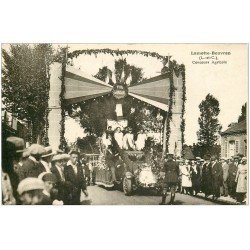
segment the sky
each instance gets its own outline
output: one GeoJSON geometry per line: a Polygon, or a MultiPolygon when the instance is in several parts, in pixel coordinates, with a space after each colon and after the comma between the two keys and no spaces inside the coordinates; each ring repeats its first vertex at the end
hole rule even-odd
{"type": "MultiPolygon", "coordinates": [[[[156,52],[162,55],[172,55],[171,60],[176,60],[179,64],[183,63],[186,67],[186,92],[187,96],[185,117],[186,121],[185,140],[188,145],[197,142],[197,137],[196,133],[199,129],[198,120],[200,113],[198,106],[205,97],[209,93],[219,100],[221,111],[219,115],[219,121],[222,125],[222,129],[225,130],[231,122],[237,122],[237,119],[241,112],[242,105],[248,100],[248,48],[246,44],[152,44],[86,44],[82,45],[78,44],[69,44],[69,51],[81,49],[109,48],[114,49],[135,49],[156,52]],[[199,55],[191,55],[197,52],[207,52],[212,53],[212,51],[216,52],[230,52],[230,55],[217,55],[219,61],[227,61],[227,64],[211,64],[212,58],[209,64],[195,64],[194,62],[199,61],[199,55]]],[[[122,57],[113,57],[110,55],[103,55],[101,54],[96,57],[82,55],[74,60],[74,67],[80,69],[86,73],[92,75],[96,74],[100,67],[107,66],[112,69],[114,66],[114,60],[122,57]]],[[[159,75],[162,67],[161,61],[154,58],[137,55],[128,56],[124,55],[123,58],[126,58],[128,63],[143,68],[144,76],[148,78],[159,75]]],[[[68,127],[74,126],[76,129],[79,125],[70,118],[66,125],[66,132],[68,127]]],[[[77,136],[77,132],[73,136],[72,133],[65,134],[69,141],[74,140],[73,137],[77,136]]],[[[75,131],[80,131],[77,129],[75,131]]]]}

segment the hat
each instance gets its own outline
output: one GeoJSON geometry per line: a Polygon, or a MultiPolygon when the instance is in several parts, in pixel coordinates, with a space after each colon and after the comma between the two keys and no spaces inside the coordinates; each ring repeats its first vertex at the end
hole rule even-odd
{"type": "Polygon", "coordinates": [[[64,154],[66,153],[62,154],[61,155],[62,160],[69,160],[71,158],[69,154],[64,154]]]}
{"type": "Polygon", "coordinates": [[[52,159],[52,162],[65,160],[69,160],[70,159],[70,155],[66,154],[56,154],[58,155],[54,155],[52,159]]]}
{"type": "Polygon", "coordinates": [[[202,159],[199,157],[194,158],[198,161],[200,161],[202,159]]]}
{"type": "Polygon", "coordinates": [[[57,149],[56,152],[56,154],[63,154],[64,153],[61,149],[57,149]]]}
{"type": "Polygon", "coordinates": [[[51,173],[45,172],[44,172],[40,174],[38,178],[45,182],[48,181],[55,183],[56,183],[57,180],[55,175],[51,173]]]}
{"type": "Polygon", "coordinates": [[[20,195],[21,195],[25,192],[33,190],[42,190],[44,189],[44,185],[43,181],[37,178],[29,177],[27,178],[26,178],[19,183],[17,190],[19,194],[20,195]]]}
{"type": "Polygon", "coordinates": [[[52,147],[50,146],[46,147],[45,148],[46,153],[41,156],[43,158],[54,155],[56,154],[52,151],[52,147]]]}
{"type": "Polygon", "coordinates": [[[16,153],[23,152],[27,149],[25,149],[25,144],[23,139],[18,137],[10,136],[12,137],[9,137],[5,140],[8,142],[12,144],[13,145],[14,145],[16,153]]]}
{"type": "Polygon", "coordinates": [[[30,154],[29,150],[25,150],[22,155],[23,158],[26,158],[30,156],[30,154]]]}
{"type": "Polygon", "coordinates": [[[233,156],[233,159],[237,159],[241,158],[237,155],[233,156]]]}
{"type": "Polygon", "coordinates": [[[224,157],[221,157],[221,160],[226,160],[224,161],[228,160],[224,157]]]}
{"type": "Polygon", "coordinates": [[[61,155],[63,154],[56,154],[58,155],[54,155],[52,159],[52,162],[59,161],[63,160],[62,159],[61,155]]]}
{"type": "Polygon", "coordinates": [[[45,148],[41,145],[37,144],[32,144],[28,149],[31,155],[42,155],[46,153],[46,152],[45,148]]]}
{"type": "Polygon", "coordinates": [[[247,157],[243,157],[242,160],[243,161],[247,161],[247,157]]]}

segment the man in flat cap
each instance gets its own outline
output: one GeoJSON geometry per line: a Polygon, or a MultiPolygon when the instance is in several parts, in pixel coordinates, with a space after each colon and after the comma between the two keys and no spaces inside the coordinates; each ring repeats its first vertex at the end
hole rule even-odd
{"type": "Polygon", "coordinates": [[[43,146],[42,146],[38,144],[32,144],[28,149],[30,155],[25,162],[24,162],[22,167],[19,172],[19,179],[22,180],[28,177],[38,177],[40,173],[45,172],[46,170],[40,161],[42,155],[46,152],[43,146]]]}
{"type": "Polygon", "coordinates": [[[70,201],[71,206],[72,205],[79,205],[80,203],[81,191],[86,195],[84,196],[88,196],[87,187],[85,178],[82,167],[79,163],[79,153],[76,151],[71,151],[70,154],[70,159],[65,167],[65,178],[70,184],[71,182],[72,190],[72,197],[70,201]]]}
{"type": "Polygon", "coordinates": [[[51,173],[45,172],[44,172],[40,174],[38,178],[42,180],[44,183],[44,188],[42,196],[42,200],[40,204],[43,205],[52,205],[53,202],[56,198],[57,192],[54,187],[56,183],[57,180],[55,175],[51,173]]]}
{"type": "Polygon", "coordinates": [[[218,163],[216,158],[217,157],[213,156],[211,158],[212,177],[212,185],[213,195],[213,199],[218,199],[220,196],[220,188],[223,182],[223,171],[221,166],[222,165],[218,163]]]}
{"type": "Polygon", "coordinates": [[[31,177],[27,177],[29,178],[26,178],[19,183],[17,191],[18,191],[22,205],[38,205],[41,203],[43,195],[42,195],[44,187],[44,185],[43,181],[37,178],[31,177]]]}

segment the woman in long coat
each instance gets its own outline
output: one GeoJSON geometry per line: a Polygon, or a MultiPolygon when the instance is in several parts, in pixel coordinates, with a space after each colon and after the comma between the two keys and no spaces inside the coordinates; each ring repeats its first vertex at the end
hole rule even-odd
{"type": "Polygon", "coordinates": [[[242,163],[240,165],[239,163],[238,170],[236,176],[237,187],[236,189],[237,197],[237,201],[239,202],[243,202],[244,199],[247,192],[247,160],[244,156],[242,159],[242,163]]]}

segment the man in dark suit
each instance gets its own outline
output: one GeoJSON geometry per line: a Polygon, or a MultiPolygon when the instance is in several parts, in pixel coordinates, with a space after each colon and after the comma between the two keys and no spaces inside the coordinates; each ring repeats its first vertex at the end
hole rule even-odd
{"type": "Polygon", "coordinates": [[[167,189],[170,188],[171,196],[171,198],[169,204],[174,204],[175,194],[176,187],[178,183],[179,179],[179,166],[177,162],[175,160],[174,162],[173,156],[172,154],[168,154],[168,159],[164,164],[163,171],[165,172],[165,176],[163,184],[162,203],[161,201],[160,205],[165,205],[167,193],[167,189]]]}
{"type": "Polygon", "coordinates": [[[88,196],[86,182],[82,167],[79,163],[79,153],[76,151],[72,151],[70,154],[70,159],[66,166],[65,167],[64,172],[65,176],[65,180],[71,184],[71,197],[70,204],[73,205],[80,205],[80,201],[81,191],[86,195],[84,196],[88,196]]]}
{"type": "Polygon", "coordinates": [[[220,187],[222,186],[223,182],[223,170],[221,164],[217,162],[216,157],[212,156],[211,159],[212,178],[212,183],[213,199],[218,199],[220,196],[220,187]]]}
{"type": "Polygon", "coordinates": [[[65,154],[57,154],[52,158],[52,162],[51,173],[55,175],[56,179],[55,186],[56,191],[57,189],[57,194],[54,194],[55,198],[60,201],[64,201],[62,202],[66,205],[68,205],[70,204],[71,196],[71,191],[70,189],[71,185],[66,181],[64,171],[65,165],[64,167],[64,162],[67,158],[67,161],[70,157],[65,154]]]}
{"type": "Polygon", "coordinates": [[[229,160],[228,175],[228,191],[229,195],[233,198],[235,198],[236,194],[236,189],[237,183],[235,181],[236,176],[238,168],[238,164],[239,160],[237,156],[233,158],[235,159],[233,160],[229,160]]]}
{"type": "Polygon", "coordinates": [[[19,168],[17,172],[20,181],[28,177],[33,177],[37,178],[41,173],[46,171],[46,170],[40,161],[42,154],[44,154],[46,152],[44,147],[38,144],[32,144],[28,149],[30,155],[23,163],[22,167],[19,168]]]}

